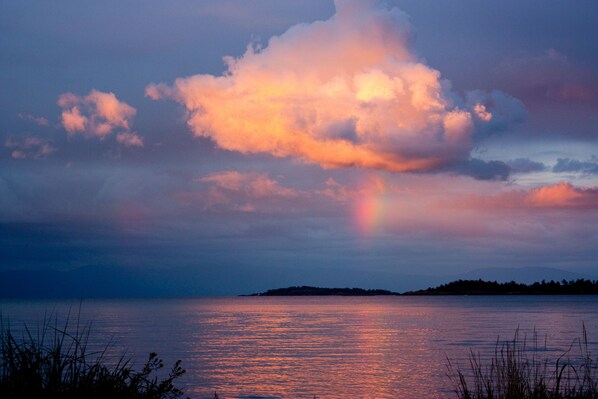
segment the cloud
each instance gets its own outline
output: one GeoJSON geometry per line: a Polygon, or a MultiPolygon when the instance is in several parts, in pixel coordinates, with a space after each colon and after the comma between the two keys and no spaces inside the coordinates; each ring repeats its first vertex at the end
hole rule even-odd
{"type": "Polygon", "coordinates": [[[576,187],[567,182],[562,182],[552,185],[546,185],[533,188],[526,190],[515,190],[505,191],[490,195],[466,195],[465,197],[453,199],[453,206],[457,208],[470,209],[482,209],[487,210],[491,213],[501,210],[520,210],[527,211],[532,209],[545,210],[561,209],[565,210],[588,209],[598,208],[598,187],[576,187]]]}
{"type": "Polygon", "coordinates": [[[466,160],[460,161],[448,166],[440,171],[446,171],[472,177],[479,180],[507,180],[509,177],[512,171],[511,167],[504,162],[500,161],[487,161],[475,158],[471,158],[466,160]]]}
{"type": "Polygon", "coordinates": [[[35,159],[44,159],[51,154],[57,151],[57,148],[55,147],[46,140],[36,137],[28,137],[20,140],[8,138],[3,145],[11,150],[11,157],[15,159],[26,159],[30,158],[35,159]]]}
{"type": "Polygon", "coordinates": [[[524,122],[527,118],[527,112],[522,102],[518,99],[508,94],[498,90],[487,92],[479,90],[475,90],[466,92],[466,107],[473,111],[475,127],[475,138],[480,139],[496,133],[506,131],[514,125],[524,122]]]}
{"type": "Polygon", "coordinates": [[[525,158],[518,158],[513,160],[507,161],[506,163],[511,169],[512,173],[529,173],[545,171],[548,168],[543,163],[535,161],[525,158]]]}
{"type": "Polygon", "coordinates": [[[266,172],[251,171],[241,172],[229,169],[193,179],[193,183],[201,183],[196,187],[190,190],[180,191],[174,194],[173,198],[182,205],[199,205],[202,211],[221,212],[237,211],[247,213],[279,214],[286,217],[292,214],[296,216],[301,214],[310,218],[323,216],[328,217],[334,214],[342,213],[354,202],[373,195],[390,195],[395,193],[395,188],[386,183],[382,178],[374,174],[369,174],[363,178],[359,182],[341,183],[330,177],[325,180],[300,188],[286,186],[279,181],[282,177],[273,178],[266,172]]]}
{"type": "Polygon", "coordinates": [[[230,191],[241,192],[250,197],[255,198],[259,198],[275,196],[282,197],[294,197],[298,195],[297,191],[293,189],[281,186],[278,182],[268,177],[267,173],[251,172],[242,173],[237,171],[225,171],[206,176],[199,179],[201,182],[212,183],[217,187],[230,191]]]}
{"type": "Polygon", "coordinates": [[[320,195],[333,200],[337,202],[345,202],[352,198],[355,194],[354,190],[349,189],[345,186],[338,182],[332,178],[328,178],[325,183],[325,188],[320,190],[316,190],[314,194],[320,195]]]}
{"type": "Polygon", "coordinates": [[[581,161],[573,159],[565,158],[561,158],[557,159],[557,163],[553,166],[552,171],[556,173],[573,172],[577,172],[585,174],[598,174],[598,160],[594,155],[591,160],[587,161],[581,161]]]}
{"type": "Polygon", "coordinates": [[[490,93],[483,104],[470,104],[460,108],[453,99],[459,97],[450,91],[450,85],[441,79],[440,72],[422,63],[413,53],[411,27],[407,15],[396,8],[389,9],[375,1],[336,0],[336,15],[327,20],[293,26],[282,35],[271,38],[265,47],[251,44],[240,58],[226,57],[227,70],[222,76],[200,75],[177,79],[172,86],[164,84],[150,84],[146,89],[146,95],[154,100],[170,98],[182,104],[188,109],[188,123],[195,136],[211,138],[220,148],[243,153],[268,153],[278,157],[292,157],[328,168],[351,166],[399,171],[417,171],[433,169],[469,159],[474,127],[501,118],[493,117],[504,103],[513,107],[514,100],[490,93]]]}
{"type": "Polygon", "coordinates": [[[116,138],[117,142],[118,142],[128,147],[132,146],[139,147],[143,147],[144,145],[143,139],[137,133],[131,132],[122,132],[117,134],[116,138]]]}
{"type": "Polygon", "coordinates": [[[115,131],[120,131],[117,135],[117,141],[127,146],[143,146],[143,140],[139,135],[130,131],[130,124],[137,110],[124,102],[118,100],[114,94],[103,92],[94,89],[86,96],[81,96],[71,93],[65,93],[59,96],[58,104],[63,110],[61,116],[61,123],[70,136],[80,133],[89,138],[93,137],[104,139],[115,131]]]}
{"type": "Polygon", "coordinates": [[[188,203],[198,203],[202,205],[204,210],[234,210],[244,212],[269,211],[277,209],[272,207],[286,202],[304,195],[301,191],[293,188],[285,187],[266,173],[254,171],[245,172],[233,171],[222,171],[195,179],[195,181],[205,186],[199,191],[178,192],[175,197],[179,202],[188,203]]]}
{"type": "Polygon", "coordinates": [[[498,66],[495,72],[509,90],[528,101],[533,102],[553,102],[573,104],[578,103],[595,103],[598,99],[598,73],[594,70],[572,62],[565,54],[551,48],[539,54],[521,53],[506,60],[498,66]]]}
{"type": "Polygon", "coordinates": [[[40,126],[48,126],[49,122],[46,118],[42,117],[37,117],[33,115],[26,113],[19,113],[18,116],[19,118],[24,120],[31,121],[40,126]]]}
{"type": "Polygon", "coordinates": [[[586,188],[579,188],[575,187],[569,183],[563,182],[557,184],[533,189],[527,194],[526,199],[529,204],[536,207],[555,207],[578,208],[598,208],[598,187],[586,188]]]}

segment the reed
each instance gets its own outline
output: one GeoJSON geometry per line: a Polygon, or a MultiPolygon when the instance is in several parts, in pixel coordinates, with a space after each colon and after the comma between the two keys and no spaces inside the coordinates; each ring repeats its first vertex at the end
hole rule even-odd
{"type": "Polygon", "coordinates": [[[131,359],[123,355],[112,358],[107,357],[109,347],[96,351],[89,350],[90,326],[80,326],[78,318],[73,326],[67,320],[63,325],[59,325],[57,320],[45,319],[41,327],[34,331],[24,326],[24,331],[17,336],[10,330],[10,325],[0,318],[0,398],[6,399],[45,398],[74,398],[171,399],[182,397],[184,393],[174,385],[175,380],[185,373],[180,360],[176,362],[170,371],[166,374],[163,361],[154,353],[150,354],[147,361],[140,370],[133,370],[131,359]]]}
{"type": "Polygon", "coordinates": [[[574,341],[566,352],[554,359],[546,358],[546,339],[540,344],[537,333],[533,334],[531,346],[525,337],[520,338],[518,330],[512,340],[503,343],[497,342],[493,356],[487,362],[483,361],[480,355],[470,351],[468,372],[455,368],[449,359],[447,360],[448,376],[453,385],[455,394],[458,399],[598,399],[598,371],[596,361],[592,359],[588,346],[587,332],[584,325],[582,337],[574,341]]]}

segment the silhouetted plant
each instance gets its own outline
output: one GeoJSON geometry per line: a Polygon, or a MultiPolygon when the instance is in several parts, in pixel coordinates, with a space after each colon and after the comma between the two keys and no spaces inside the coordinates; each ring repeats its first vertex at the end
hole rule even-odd
{"type": "Polygon", "coordinates": [[[90,327],[80,327],[78,321],[73,332],[69,327],[68,317],[64,326],[60,329],[57,322],[51,323],[45,319],[41,328],[34,335],[26,326],[21,338],[16,337],[0,318],[0,399],[49,398],[77,398],[174,399],[182,396],[183,392],[174,385],[174,381],[185,373],[180,360],[176,362],[166,378],[160,380],[157,375],[164,366],[163,362],[155,353],[151,353],[148,360],[139,372],[132,369],[131,360],[122,355],[116,361],[109,361],[106,356],[107,348],[95,352],[89,351],[90,327]]]}
{"type": "Polygon", "coordinates": [[[454,367],[448,358],[448,376],[453,384],[456,396],[460,399],[598,399],[598,380],[597,367],[589,352],[587,333],[584,325],[582,338],[575,341],[568,350],[555,360],[550,361],[545,358],[539,359],[538,354],[546,350],[546,342],[540,348],[536,332],[533,337],[533,348],[528,348],[526,338],[520,339],[517,331],[512,341],[503,344],[497,343],[493,356],[485,366],[480,356],[472,351],[469,356],[469,374],[454,367]],[[573,351],[578,351],[576,358],[570,358],[573,351]]]}

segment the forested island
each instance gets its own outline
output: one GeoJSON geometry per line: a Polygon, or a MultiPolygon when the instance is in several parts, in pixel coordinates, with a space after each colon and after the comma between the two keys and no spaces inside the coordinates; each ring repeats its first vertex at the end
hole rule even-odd
{"type": "Polygon", "coordinates": [[[296,286],[285,288],[272,289],[262,293],[252,294],[248,296],[380,296],[413,295],[579,295],[598,294],[598,280],[594,281],[585,279],[554,281],[548,281],[536,282],[529,285],[512,281],[503,283],[499,283],[495,281],[480,280],[458,280],[432,288],[402,293],[379,289],[341,288],[326,288],[307,286],[296,286]]]}
{"type": "Polygon", "coordinates": [[[249,296],[371,296],[394,295],[401,295],[398,293],[380,289],[343,288],[324,288],[308,286],[295,286],[286,288],[272,289],[262,293],[253,294],[249,296]]]}
{"type": "Polygon", "coordinates": [[[432,288],[404,293],[403,295],[573,295],[598,294],[598,281],[584,279],[570,280],[572,281],[562,280],[561,282],[551,281],[536,282],[528,285],[512,281],[503,283],[485,281],[481,280],[458,280],[432,288]]]}

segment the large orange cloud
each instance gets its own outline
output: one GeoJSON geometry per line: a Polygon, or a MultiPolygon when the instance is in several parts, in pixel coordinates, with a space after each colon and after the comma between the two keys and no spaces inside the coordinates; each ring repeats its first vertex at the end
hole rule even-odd
{"type": "Polygon", "coordinates": [[[435,168],[468,158],[472,147],[473,122],[486,122],[492,120],[492,111],[475,103],[476,112],[458,107],[451,99],[456,97],[441,78],[440,73],[419,61],[411,49],[411,30],[407,15],[396,8],[389,9],[375,1],[361,0],[335,0],[336,14],[328,20],[294,26],[282,35],[271,38],[265,48],[251,45],[240,59],[226,58],[227,70],[222,76],[200,75],[177,79],[172,86],[164,84],[150,84],[145,93],[153,99],[171,98],[183,104],[189,112],[188,124],[196,136],[209,137],[221,148],[246,153],[269,153],[279,157],[294,157],[326,167],[355,166],[399,171],[422,170],[435,168]]]}

